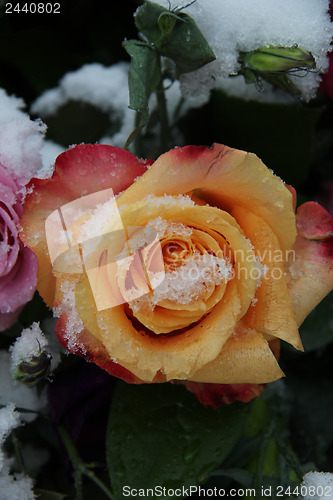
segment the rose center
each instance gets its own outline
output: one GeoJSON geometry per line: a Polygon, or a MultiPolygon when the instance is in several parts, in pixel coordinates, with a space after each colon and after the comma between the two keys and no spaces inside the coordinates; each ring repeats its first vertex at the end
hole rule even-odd
{"type": "Polygon", "coordinates": [[[163,258],[166,269],[173,268],[183,265],[185,261],[192,252],[189,243],[185,241],[181,240],[169,240],[161,242],[163,258]]]}

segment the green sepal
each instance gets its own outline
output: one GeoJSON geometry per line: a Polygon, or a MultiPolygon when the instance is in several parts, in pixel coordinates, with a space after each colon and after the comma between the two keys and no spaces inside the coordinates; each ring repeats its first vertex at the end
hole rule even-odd
{"type": "Polygon", "coordinates": [[[276,46],[262,47],[250,52],[242,52],[240,55],[240,61],[242,62],[243,66],[254,71],[277,72],[286,72],[295,69],[315,69],[316,66],[314,58],[310,52],[296,45],[292,47],[284,47],[276,46]]]}
{"type": "Polygon", "coordinates": [[[52,356],[48,352],[43,351],[33,356],[28,360],[22,361],[17,367],[17,368],[13,374],[13,378],[18,381],[22,383],[28,387],[33,387],[42,380],[49,374],[52,356]]]}
{"type": "Polygon", "coordinates": [[[152,2],[146,1],[138,10],[135,18],[136,26],[147,38],[154,46],[159,54],[168,57],[174,61],[176,65],[177,75],[196,70],[215,59],[215,55],[205,38],[192,18],[186,14],[177,11],[173,12],[166,9],[152,2]]]}
{"type": "Polygon", "coordinates": [[[128,77],[130,103],[129,107],[141,115],[137,126],[141,127],[147,124],[149,120],[149,110],[148,103],[151,93],[156,89],[160,82],[161,78],[161,74],[159,60],[159,56],[151,46],[147,43],[134,40],[123,41],[123,46],[131,58],[131,62],[128,77]]]}
{"type": "Polygon", "coordinates": [[[186,21],[176,14],[172,12],[167,11],[163,12],[162,12],[158,18],[158,25],[162,33],[166,35],[170,35],[172,32],[177,22],[178,21],[182,22],[186,22],[186,21]]]}
{"type": "Polygon", "coordinates": [[[293,82],[289,75],[296,75],[301,71],[309,71],[316,68],[314,57],[310,52],[296,45],[292,47],[284,47],[276,46],[262,47],[250,52],[241,52],[239,55],[239,61],[241,65],[240,73],[243,74],[246,83],[254,83],[260,87],[262,80],[264,80],[294,96],[301,97],[302,93],[299,89],[293,82]]]}

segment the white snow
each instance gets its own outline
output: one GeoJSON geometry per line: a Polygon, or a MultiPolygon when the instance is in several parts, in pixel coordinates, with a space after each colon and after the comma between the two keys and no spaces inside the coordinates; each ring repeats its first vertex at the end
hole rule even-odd
{"type": "Polygon", "coordinates": [[[31,478],[22,474],[16,474],[12,475],[8,474],[8,468],[5,469],[7,470],[0,474],[0,482],[1,500],[33,500],[36,498],[32,490],[33,482],[31,478]]]}
{"type": "Polygon", "coordinates": [[[120,129],[111,137],[103,137],[100,142],[116,146],[123,147],[129,135],[132,131],[134,127],[134,120],[135,112],[128,108],[129,103],[128,82],[128,70],[129,64],[125,62],[120,62],[109,67],[106,67],[98,63],[87,64],[75,71],[67,73],[60,81],[58,87],[44,92],[33,104],[31,108],[32,112],[39,115],[47,121],[47,117],[51,115],[55,115],[61,107],[70,101],[77,101],[90,104],[100,109],[108,114],[112,123],[119,121],[120,125],[120,129]]]}
{"type": "Polygon", "coordinates": [[[123,225],[114,196],[104,203],[98,204],[95,208],[91,210],[91,214],[89,218],[82,226],[80,235],[80,239],[84,242],[89,238],[93,238],[101,236],[109,231],[123,230],[123,225]]]}
{"type": "Polygon", "coordinates": [[[128,63],[121,62],[109,67],[106,67],[98,63],[87,64],[75,71],[67,73],[59,82],[59,86],[51,90],[46,91],[36,100],[31,109],[35,114],[51,115],[56,113],[60,107],[70,100],[75,100],[85,102],[93,105],[106,112],[122,112],[124,107],[128,106],[128,86],[127,81],[128,67],[128,63]]]}
{"type": "Polygon", "coordinates": [[[263,87],[261,91],[258,91],[255,85],[250,84],[246,84],[245,79],[241,76],[229,77],[221,77],[216,82],[215,88],[221,90],[231,97],[240,97],[247,101],[255,101],[263,103],[268,103],[283,104],[294,103],[294,98],[289,94],[279,89],[273,88],[273,86],[266,82],[262,82],[263,87]]]}
{"type": "Polygon", "coordinates": [[[3,444],[10,431],[15,428],[20,424],[19,413],[15,411],[15,407],[12,403],[0,410],[0,482],[1,500],[34,500],[35,498],[32,490],[33,484],[32,479],[21,474],[10,475],[10,460],[5,455],[2,449],[3,444]]]}
{"type": "MultiPolygon", "coordinates": [[[[8,435],[11,430],[19,425],[19,413],[15,411],[15,407],[12,403],[7,406],[1,409],[0,410],[0,444],[1,446],[8,435]]],[[[1,459],[1,454],[0,457],[0,471],[2,466],[1,459]]]]}
{"type": "Polygon", "coordinates": [[[308,493],[304,496],[304,500],[333,499],[333,473],[317,472],[309,472],[304,476],[302,485],[300,487],[300,491],[302,491],[302,487],[308,493]]]}
{"type": "MultiPolygon", "coordinates": [[[[11,356],[9,352],[5,350],[0,350],[0,405],[6,405],[12,402],[18,408],[22,408],[39,412],[45,408],[46,404],[46,395],[44,391],[39,398],[35,388],[28,388],[21,383],[13,381],[11,375],[11,356]]],[[[31,422],[37,417],[37,413],[25,413],[21,412],[21,420],[27,422],[31,422]]]]}
{"type": "Polygon", "coordinates": [[[172,271],[166,272],[163,282],[148,295],[129,303],[135,312],[143,307],[147,307],[147,301],[151,310],[162,301],[167,300],[185,305],[204,298],[208,290],[213,286],[217,286],[227,282],[232,278],[232,265],[226,259],[217,257],[209,254],[197,255],[188,258],[185,264],[172,271]]]}
{"type": "Polygon", "coordinates": [[[52,175],[54,168],[55,161],[58,155],[64,152],[64,147],[50,140],[45,140],[42,145],[42,147],[40,151],[42,163],[42,166],[38,173],[38,178],[45,179],[43,178],[48,178],[52,175]]]}
{"type": "Polygon", "coordinates": [[[46,130],[46,125],[39,120],[31,121],[28,115],[22,111],[24,104],[23,100],[12,96],[8,96],[4,89],[0,89],[0,107],[1,111],[0,118],[0,164],[6,168],[9,173],[23,185],[27,183],[33,177],[38,177],[38,173],[42,166],[42,161],[40,152],[43,142],[43,135],[46,130]]]}
{"type": "Polygon", "coordinates": [[[41,323],[42,331],[44,332],[48,342],[48,352],[50,352],[52,357],[51,364],[51,370],[52,372],[57,368],[61,361],[61,353],[65,353],[66,351],[61,345],[58,340],[55,331],[55,327],[57,322],[57,318],[52,318],[46,317],[41,323]]]}
{"type": "Polygon", "coordinates": [[[185,238],[189,237],[193,232],[192,228],[188,227],[181,223],[174,223],[166,220],[161,217],[156,217],[158,218],[148,221],[148,227],[151,227],[156,230],[159,238],[172,235],[176,235],[181,236],[185,238]]]}
{"type": "MultiPolygon", "coordinates": [[[[265,46],[292,46],[296,44],[312,53],[316,61],[317,67],[321,72],[327,71],[328,65],[327,51],[331,50],[330,44],[333,34],[333,30],[328,11],[329,4],[328,0],[261,0],[195,0],[197,1],[182,11],[193,18],[214,52],[217,59],[196,71],[186,74],[181,79],[183,95],[207,94],[215,85],[216,78],[237,74],[239,68],[238,57],[240,51],[250,51],[265,46]]],[[[294,82],[308,99],[313,96],[320,81],[320,74],[310,73],[303,78],[294,78],[294,82]]],[[[171,8],[186,6],[189,0],[171,0],[171,8]]],[[[161,5],[169,9],[169,0],[156,0],[161,5]]]]}

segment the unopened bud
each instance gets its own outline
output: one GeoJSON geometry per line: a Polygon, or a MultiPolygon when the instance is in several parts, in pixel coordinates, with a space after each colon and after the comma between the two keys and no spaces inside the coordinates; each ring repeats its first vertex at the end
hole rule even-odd
{"type": "Polygon", "coordinates": [[[49,374],[52,356],[45,351],[42,351],[36,355],[32,356],[29,360],[23,361],[19,364],[13,374],[13,378],[24,384],[29,387],[33,387],[40,381],[46,377],[49,374]]]}
{"type": "Polygon", "coordinates": [[[300,76],[296,74],[303,70],[307,72],[316,68],[314,57],[310,52],[296,45],[292,47],[262,47],[250,52],[241,52],[239,58],[242,67],[240,71],[244,76],[247,83],[255,83],[260,84],[261,80],[265,80],[272,84],[293,95],[300,95],[301,93],[295,84],[290,80],[290,75],[300,76]]]}
{"type": "Polygon", "coordinates": [[[21,335],[10,348],[11,356],[11,370],[12,378],[23,383],[28,387],[32,387],[48,375],[52,357],[46,350],[48,342],[40,328],[38,323],[33,323],[30,328],[24,329],[21,333],[21,335]]]}

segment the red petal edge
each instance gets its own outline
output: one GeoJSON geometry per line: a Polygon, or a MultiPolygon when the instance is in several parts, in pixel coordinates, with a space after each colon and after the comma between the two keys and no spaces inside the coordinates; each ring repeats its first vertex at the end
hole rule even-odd
{"type": "Polygon", "coordinates": [[[265,387],[265,384],[224,384],[202,383],[188,381],[182,383],[189,391],[193,393],[204,406],[209,406],[215,409],[225,404],[230,404],[236,401],[246,403],[261,395],[265,387]]]}
{"type": "Polygon", "coordinates": [[[297,225],[297,231],[299,235],[307,239],[316,240],[321,240],[329,238],[333,235],[333,220],[330,214],[318,203],[310,201],[303,204],[298,208],[296,221],[297,225]]]}
{"type": "Polygon", "coordinates": [[[121,379],[128,383],[137,384],[144,383],[128,370],[110,359],[108,354],[102,342],[95,337],[86,329],[83,330],[75,335],[75,348],[73,345],[73,339],[67,334],[66,327],[68,319],[67,314],[62,314],[58,320],[56,326],[56,333],[60,344],[68,351],[85,359],[86,361],[94,363],[109,373],[109,374],[121,379]]]}
{"type": "MultiPolygon", "coordinates": [[[[115,195],[127,188],[134,182],[136,177],[141,176],[153,162],[152,160],[140,160],[128,151],[113,146],[97,144],[82,144],[69,149],[57,157],[55,164],[55,171],[50,179],[32,179],[27,187],[28,193],[30,187],[37,188],[38,194],[38,202],[42,207],[55,209],[59,208],[64,204],[86,195],[100,191],[104,189],[112,188],[115,195]]],[[[25,203],[36,197],[32,190],[32,194],[27,196],[25,203]]]]}

